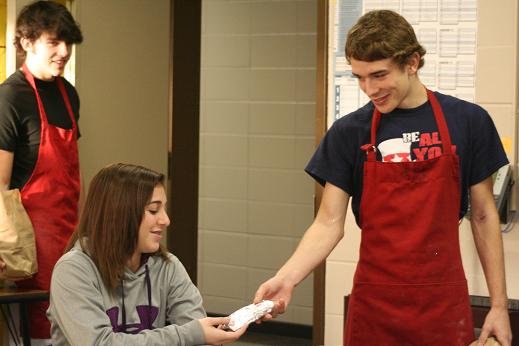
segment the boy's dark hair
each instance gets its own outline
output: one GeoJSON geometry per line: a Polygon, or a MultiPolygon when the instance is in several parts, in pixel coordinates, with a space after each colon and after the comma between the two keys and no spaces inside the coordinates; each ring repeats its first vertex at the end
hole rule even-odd
{"type": "Polygon", "coordinates": [[[74,19],[66,7],[53,1],[40,0],[32,3],[24,7],[19,14],[16,23],[14,44],[18,53],[21,57],[25,57],[25,52],[22,47],[20,42],[21,38],[25,38],[33,42],[39,38],[44,32],[55,35],[55,38],[68,44],[74,44],[83,42],[83,37],[78,24],[74,19]]]}
{"type": "Polygon", "coordinates": [[[426,51],[419,43],[412,27],[405,18],[393,11],[387,10],[374,10],[363,15],[353,27],[349,30],[345,48],[346,61],[351,62],[352,58],[360,61],[364,61],[368,62],[390,58],[400,67],[404,67],[408,60],[414,53],[418,53],[420,57],[418,69],[424,65],[424,61],[423,57],[426,51]]]}

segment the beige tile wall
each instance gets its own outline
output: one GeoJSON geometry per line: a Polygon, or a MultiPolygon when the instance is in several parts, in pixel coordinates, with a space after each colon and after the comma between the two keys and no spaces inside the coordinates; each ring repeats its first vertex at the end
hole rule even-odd
{"type": "MultiPolygon", "coordinates": [[[[514,172],[517,182],[519,167],[517,153],[519,135],[518,122],[518,71],[517,67],[518,55],[518,5],[516,0],[502,0],[497,7],[493,2],[478,0],[478,39],[477,62],[476,101],[489,111],[502,138],[507,138],[512,141],[507,153],[514,168],[514,172]]],[[[342,345],[343,321],[343,296],[351,291],[351,284],[358,257],[358,249],[360,241],[360,232],[355,223],[350,210],[346,222],[346,236],[327,260],[326,281],[325,330],[325,345],[342,345]]],[[[469,222],[463,221],[460,230],[460,237],[463,261],[471,294],[488,295],[483,273],[474,247],[469,222]]],[[[517,268],[519,261],[519,222],[516,222],[512,231],[503,235],[506,261],[508,293],[511,298],[519,299],[519,277],[517,268]]],[[[519,194],[519,187],[516,183],[515,192],[515,205],[517,210],[519,194]]]]}
{"type": "MultiPolygon", "coordinates": [[[[302,234],[313,218],[313,181],[302,171],[314,149],[315,104],[316,22],[317,0],[203,0],[202,5],[201,138],[200,147],[199,242],[199,284],[208,312],[228,313],[250,302],[259,284],[274,274],[295,248],[302,234]]],[[[298,288],[289,310],[280,320],[306,324],[312,324],[312,277],[308,277],[298,288]]]]}

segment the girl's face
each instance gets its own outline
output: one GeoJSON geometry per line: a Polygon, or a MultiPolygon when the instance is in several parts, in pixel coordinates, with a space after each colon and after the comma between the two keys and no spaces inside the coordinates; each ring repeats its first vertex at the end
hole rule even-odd
{"type": "Polygon", "coordinates": [[[170,220],[166,212],[166,196],[164,187],[161,185],[157,185],[154,189],[152,197],[149,203],[145,207],[144,214],[140,225],[137,246],[135,255],[140,259],[140,255],[143,253],[152,253],[158,251],[160,242],[167,227],[170,223],[170,220]]]}

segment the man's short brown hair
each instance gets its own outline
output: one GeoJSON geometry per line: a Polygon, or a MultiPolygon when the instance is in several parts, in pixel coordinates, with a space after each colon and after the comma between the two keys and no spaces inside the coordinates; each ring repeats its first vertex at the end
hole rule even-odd
{"type": "Polygon", "coordinates": [[[348,32],[345,50],[346,60],[351,63],[351,59],[368,62],[390,58],[399,66],[402,67],[407,63],[409,58],[416,52],[420,55],[419,69],[424,65],[425,50],[418,42],[414,30],[404,17],[393,11],[387,10],[375,10],[365,13],[348,32]]]}

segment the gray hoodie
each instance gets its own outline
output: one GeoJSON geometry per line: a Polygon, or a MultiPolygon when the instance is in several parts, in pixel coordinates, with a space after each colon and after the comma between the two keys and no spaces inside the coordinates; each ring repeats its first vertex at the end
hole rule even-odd
{"type": "Polygon", "coordinates": [[[51,323],[51,335],[54,346],[69,345],[140,345],[199,345],[204,343],[203,329],[197,320],[206,316],[199,291],[193,284],[180,261],[173,255],[169,253],[170,261],[166,261],[159,256],[150,256],[144,264],[135,273],[126,268],[123,280],[112,295],[108,292],[94,263],[77,242],[72,250],[62,256],[55,266],[52,274],[50,294],[50,304],[47,315],[51,323]]]}

